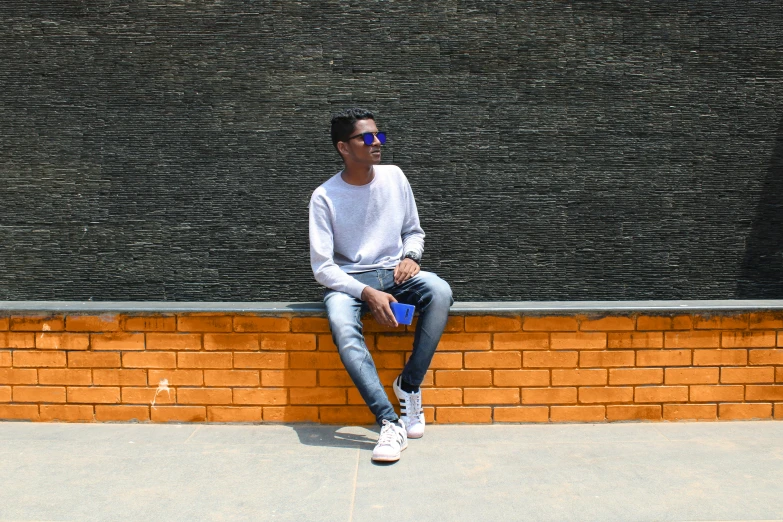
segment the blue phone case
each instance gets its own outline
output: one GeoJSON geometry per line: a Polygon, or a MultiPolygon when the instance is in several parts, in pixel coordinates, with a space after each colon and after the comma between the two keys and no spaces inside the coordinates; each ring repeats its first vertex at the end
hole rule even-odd
{"type": "Polygon", "coordinates": [[[398,303],[393,302],[389,304],[398,324],[411,325],[415,309],[414,305],[409,305],[398,303]]]}

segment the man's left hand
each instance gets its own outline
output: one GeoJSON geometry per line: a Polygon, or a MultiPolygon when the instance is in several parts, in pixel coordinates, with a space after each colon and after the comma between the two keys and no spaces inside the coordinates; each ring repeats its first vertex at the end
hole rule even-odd
{"type": "Polygon", "coordinates": [[[409,258],[405,258],[395,267],[394,274],[394,281],[396,285],[406,281],[420,272],[420,267],[418,263],[409,258]]]}

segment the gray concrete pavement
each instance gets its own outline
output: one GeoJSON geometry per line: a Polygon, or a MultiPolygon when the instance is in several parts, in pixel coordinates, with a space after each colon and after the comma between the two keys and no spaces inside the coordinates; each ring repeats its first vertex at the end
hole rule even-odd
{"type": "Polygon", "coordinates": [[[765,422],[454,426],[429,426],[425,438],[411,442],[400,463],[375,466],[369,459],[377,432],[371,429],[296,425],[181,425],[0,423],[0,521],[184,520],[273,520],[376,521],[386,517],[396,521],[472,521],[505,520],[578,521],[722,521],[783,519],[783,422],[765,422]]]}

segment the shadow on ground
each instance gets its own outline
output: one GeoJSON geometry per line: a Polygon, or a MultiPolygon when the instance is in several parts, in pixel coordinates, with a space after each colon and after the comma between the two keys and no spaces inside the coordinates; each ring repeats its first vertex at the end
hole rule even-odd
{"type": "Polygon", "coordinates": [[[313,446],[328,447],[353,448],[367,450],[372,450],[377,441],[377,432],[368,427],[350,427],[311,425],[303,425],[293,424],[291,426],[299,438],[302,444],[313,446]]]}

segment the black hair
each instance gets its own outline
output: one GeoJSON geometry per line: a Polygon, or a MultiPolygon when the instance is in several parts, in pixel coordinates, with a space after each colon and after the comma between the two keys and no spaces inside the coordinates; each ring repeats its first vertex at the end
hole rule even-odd
{"type": "Polygon", "coordinates": [[[334,147],[337,149],[337,143],[341,141],[346,141],[351,135],[358,120],[370,119],[374,120],[374,114],[369,110],[358,108],[350,108],[333,115],[331,121],[331,136],[334,147]]]}

